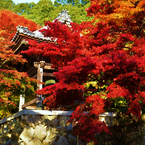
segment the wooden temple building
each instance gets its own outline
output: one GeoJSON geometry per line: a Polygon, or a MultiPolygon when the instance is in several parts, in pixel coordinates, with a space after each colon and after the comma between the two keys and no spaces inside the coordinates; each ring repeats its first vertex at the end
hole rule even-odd
{"type": "MultiPolygon", "coordinates": [[[[11,40],[15,43],[14,44],[12,47],[13,51],[14,49],[15,53],[18,53],[22,51],[22,50],[26,50],[30,47],[29,46],[25,40],[29,39],[34,40],[35,40],[40,43],[42,42],[51,43],[56,43],[50,39],[52,38],[46,37],[38,30],[37,30],[33,32],[29,31],[30,30],[26,27],[20,26],[17,27],[17,31],[13,39],[11,40]]],[[[26,72],[28,73],[30,77],[36,78],[36,74],[37,70],[35,66],[41,61],[45,61],[45,66],[47,62],[48,67],[43,67],[46,73],[44,73],[44,76],[50,77],[54,77],[52,73],[55,70],[51,71],[50,71],[51,69],[47,72],[47,70],[45,70],[45,68],[51,68],[51,64],[50,64],[51,62],[49,58],[43,57],[38,55],[36,56],[32,56],[30,57],[25,54],[23,54],[23,57],[27,59],[28,63],[23,64],[25,65],[19,64],[21,65],[17,66],[17,70],[21,72],[26,72]],[[34,64],[35,61],[35,65],[34,64]]],[[[64,24],[70,25],[70,22],[72,22],[70,18],[70,15],[68,15],[68,11],[64,10],[63,9],[56,19],[64,24]]],[[[46,28],[48,27],[46,26],[40,29],[46,28]]]]}
{"type": "MultiPolygon", "coordinates": [[[[26,58],[28,62],[28,63],[21,64],[17,64],[16,69],[21,72],[27,72],[30,77],[37,79],[42,82],[46,82],[48,80],[55,80],[55,78],[53,74],[54,71],[56,71],[55,69],[51,68],[51,60],[47,57],[42,57],[41,55],[29,56],[26,54],[22,54],[24,58],[26,58]]],[[[43,29],[43,28],[47,28],[47,26],[44,26],[44,27],[40,29],[33,32],[28,29],[27,27],[19,26],[17,28],[17,31],[13,39],[11,40],[15,43],[14,44],[12,47],[12,48],[16,54],[20,53],[21,51],[29,49],[29,45],[28,45],[26,40],[30,39],[33,40],[37,41],[39,43],[45,42],[48,43],[58,43],[51,40],[51,38],[47,37],[45,37],[39,30],[43,29]]],[[[70,15],[68,15],[68,11],[64,10],[63,9],[56,19],[60,22],[69,26],[70,26],[70,22],[72,22],[70,18],[70,15]]],[[[32,104],[38,101],[38,97],[35,99],[25,104],[24,103],[24,98],[20,97],[21,98],[20,101],[19,110],[20,110],[27,107],[31,104],[32,104]]],[[[42,84],[37,84],[38,88],[39,89],[43,88],[42,84]]]]}

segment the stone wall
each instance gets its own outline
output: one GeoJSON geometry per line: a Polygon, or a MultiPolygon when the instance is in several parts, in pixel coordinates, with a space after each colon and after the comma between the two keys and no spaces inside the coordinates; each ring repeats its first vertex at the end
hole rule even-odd
{"type": "MultiPolygon", "coordinates": [[[[70,111],[57,111],[37,110],[24,110],[0,121],[0,145],[84,145],[88,144],[81,141],[76,137],[71,134],[73,127],[72,123],[67,123],[67,121],[72,112],[70,111]]],[[[106,121],[105,120],[102,114],[100,118],[102,121],[106,121]]],[[[106,119],[109,124],[112,123],[106,115],[107,118],[108,119],[106,119]]]]}

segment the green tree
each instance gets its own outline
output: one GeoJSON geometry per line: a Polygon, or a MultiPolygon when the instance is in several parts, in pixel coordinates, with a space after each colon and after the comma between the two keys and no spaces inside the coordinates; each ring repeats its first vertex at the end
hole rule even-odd
{"type": "Polygon", "coordinates": [[[4,9],[11,10],[13,9],[15,5],[13,1],[11,0],[0,0],[0,9],[4,9]]]}
{"type": "MultiPolygon", "coordinates": [[[[24,7],[25,5],[25,9],[24,11],[21,11],[21,15],[28,19],[31,19],[38,24],[43,25],[44,25],[44,21],[48,20],[52,21],[54,18],[54,16],[52,15],[54,12],[54,6],[52,2],[50,1],[52,0],[40,0],[37,4],[33,5],[32,3],[30,4],[27,3],[27,5],[25,3],[24,7]],[[28,4],[28,7],[26,7],[27,6],[28,4]]],[[[15,11],[16,13],[18,12],[16,11],[15,11]]]]}
{"type": "Polygon", "coordinates": [[[34,7],[36,5],[33,1],[32,3],[19,3],[16,5],[14,7],[13,11],[18,14],[21,15],[29,15],[31,11],[32,7],[34,7]]]}
{"type": "Polygon", "coordinates": [[[91,4],[86,1],[82,2],[85,4],[81,4],[79,1],[75,1],[74,0],[75,4],[74,6],[71,2],[69,2],[62,4],[56,0],[53,4],[51,0],[40,0],[37,4],[33,3],[22,3],[15,5],[15,6],[13,10],[16,13],[23,16],[28,19],[30,19],[37,23],[37,24],[44,25],[44,21],[53,21],[63,9],[67,9],[69,11],[69,15],[71,15],[71,17],[72,21],[77,23],[79,24],[83,22],[84,21],[88,21],[92,20],[92,17],[87,17],[87,11],[86,13],[85,9],[90,6],[90,5],[91,4]]]}
{"type": "Polygon", "coordinates": [[[72,21],[78,23],[79,24],[85,21],[89,21],[92,20],[92,17],[87,17],[87,12],[84,10],[90,6],[90,3],[84,4],[79,4],[81,3],[74,5],[70,4],[64,5],[59,9],[67,9],[69,11],[69,15],[71,16],[72,21]]]}

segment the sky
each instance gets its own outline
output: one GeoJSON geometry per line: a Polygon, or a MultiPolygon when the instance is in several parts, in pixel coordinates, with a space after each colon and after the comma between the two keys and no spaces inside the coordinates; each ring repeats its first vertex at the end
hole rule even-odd
{"type": "Polygon", "coordinates": [[[36,3],[40,1],[38,0],[13,0],[13,1],[15,4],[20,3],[25,3],[28,2],[26,3],[35,2],[36,3]]]}
{"type": "MultiPolygon", "coordinates": [[[[38,0],[13,0],[13,1],[15,4],[20,3],[28,3],[33,2],[38,3],[40,1],[38,0]]],[[[53,2],[54,2],[54,0],[50,0],[53,2]]]]}

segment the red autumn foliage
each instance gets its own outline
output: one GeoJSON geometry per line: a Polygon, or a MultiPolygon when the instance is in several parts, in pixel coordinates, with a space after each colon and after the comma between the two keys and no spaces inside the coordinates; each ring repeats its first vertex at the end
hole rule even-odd
{"type": "Polygon", "coordinates": [[[46,87],[37,92],[46,95],[45,103],[48,105],[48,108],[53,109],[60,107],[67,110],[67,106],[74,108],[76,107],[75,111],[72,114],[70,121],[76,121],[77,125],[74,132],[82,139],[88,140],[95,140],[96,133],[99,133],[103,131],[108,132],[106,125],[98,120],[99,119],[98,114],[105,112],[107,107],[115,107],[112,100],[123,97],[126,102],[126,106],[128,110],[123,114],[132,114],[140,120],[140,115],[141,109],[144,105],[145,93],[144,91],[145,87],[145,43],[144,39],[145,33],[143,13],[145,12],[143,6],[143,0],[139,4],[140,8],[133,8],[134,12],[130,13],[125,8],[131,9],[131,7],[126,6],[125,0],[121,0],[122,5],[117,0],[110,3],[106,0],[105,1],[99,0],[93,0],[91,6],[88,10],[88,14],[93,15],[95,19],[100,20],[96,24],[95,21],[91,22],[85,22],[79,25],[74,23],[69,27],[58,22],[44,22],[48,29],[43,29],[42,31],[46,37],[50,37],[57,42],[48,44],[45,43],[39,44],[33,41],[29,42],[30,46],[29,50],[24,53],[31,54],[41,54],[50,58],[54,68],[58,69],[58,71],[55,75],[58,82],[52,86],[46,87]],[[90,82],[95,82],[95,85],[90,86],[90,82]],[[124,17],[123,13],[128,14],[124,17]],[[88,87],[84,86],[89,83],[88,87]],[[106,20],[102,17],[105,16],[106,20]],[[139,17],[140,13],[142,17],[139,17]]]}
{"type": "MultiPolygon", "coordinates": [[[[15,95],[13,94],[19,95],[17,94],[21,93],[21,90],[25,89],[31,86],[30,83],[32,79],[29,78],[27,74],[23,72],[19,72],[14,68],[13,68],[11,64],[23,63],[27,61],[21,57],[23,56],[19,54],[15,54],[15,50],[12,50],[11,45],[13,45],[12,39],[16,33],[17,29],[15,28],[19,25],[26,27],[27,27],[32,31],[36,30],[40,27],[38,25],[30,20],[25,19],[25,18],[14,13],[10,11],[4,10],[0,10],[0,91],[1,99],[4,99],[3,102],[7,103],[11,102],[7,100],[10,95],[15,95]]],[[[0,105],[4,105],[4,103],[0,105]]]]}

